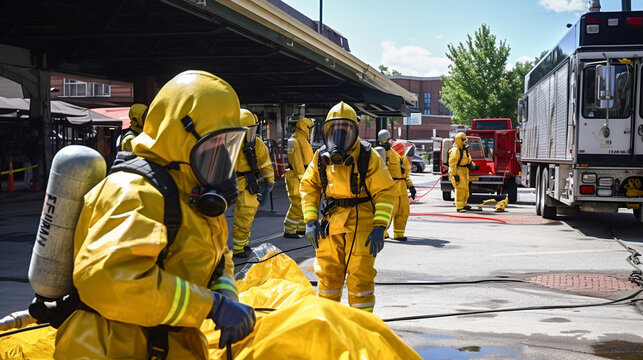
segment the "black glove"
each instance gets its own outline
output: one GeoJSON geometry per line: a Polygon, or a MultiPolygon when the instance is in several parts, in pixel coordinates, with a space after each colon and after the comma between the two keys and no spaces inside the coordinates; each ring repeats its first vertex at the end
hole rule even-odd
{"type": "Polygon", "coordinates": [[[473,163],[471,163],[467,165],[467,167],[468,169],[473,171],[478,170],[479,170],[480,167],[477,165],[473,163]]]}
{"type": "Polygon", "coordinates": [[[460,182],[460,178],[459,175],[454,175],[454,179],[456,183],[460,182]]]}
{"type": "Polygon", "coordinates": [[[409,191],[411,195],[411,197],[414,201],[416,197],[416,190],[414,186],[410,186],[412,187],[408,188],[409,191]]]}
{"type": "Polygon", "coordinates": [[[73,312],[79,308],[80,304],[78,293],[74,292],[60,300],[53,302],[45,302],[36,298],[34,298],[28,309],[30,315],[34,318],[38,320],[38,323],[50,323],[53,328],[59,328],[62,324],[73,312]]]}
{"type": "Polygon", "coordinates": [[[221,329],[221,333],[219,343],[219,348],[223,349],[228,343],[232,344],[243,339],[252,332],[256,321],[254,310],[252,307],[233,300],[229,299],[217,292],[212,292],[214,299],[212,308],[208,317],[212,319],[216,325],[215,330],[221,329]]]}

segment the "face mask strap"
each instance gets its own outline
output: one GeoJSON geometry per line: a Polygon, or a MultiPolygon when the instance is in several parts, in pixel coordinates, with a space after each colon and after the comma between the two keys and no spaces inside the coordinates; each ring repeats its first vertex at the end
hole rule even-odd
{"type": "Polygon", "coordinates": [[[201,137],[196,131],[193,124],[192,120],[189,115],[186,115],[185,117],[181,119],[181,121],[184,126],[185,130],[193,134],[197,140],[197,141],[202,138],[201,137]]]}

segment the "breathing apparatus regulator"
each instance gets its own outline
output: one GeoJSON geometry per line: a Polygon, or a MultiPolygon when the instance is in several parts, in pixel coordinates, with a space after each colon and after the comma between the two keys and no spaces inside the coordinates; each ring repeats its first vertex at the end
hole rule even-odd
{"type": "Polygon", "coordinates": [[[190,116],[185,116],[182,120],[185,130],[193,134],[197,140],[190,153],[190,165],[201,186],[194,187],[190,196],[190,204],[196,207],[199,212],[208,217],[215,217],[223,214],[227,209],[229,205],[235,202],[239,194],[236,182],[236,176],[234,170],[234,166],[242,144],[247,128],[226,129],[201,136],[194,130],[194,125],[190,116]]]}

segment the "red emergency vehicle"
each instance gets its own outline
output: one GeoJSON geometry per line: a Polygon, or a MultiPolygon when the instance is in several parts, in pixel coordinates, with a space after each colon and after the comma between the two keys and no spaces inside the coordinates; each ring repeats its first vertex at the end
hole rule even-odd
{"type": "MultiPolygon", "coordinates": [[[[517,141],[517,129],[511,129],[511,119],[474,119],[472,123],[472,129],[465,132],[470,146],[469,151],[472,159],[479,169],[469,171],[469,185],[470,193],[486,193],[507,194],[510,203],[515,203],[517,199],[517,186],[520,181],[520,165],[519,161],[520,145],[517,141]]],[[[451,200],[453,187],[448,178],[448,151],[452,145],[452,139],[443,139],[441,154],[441,188],[444,200],[451,200]]]]}

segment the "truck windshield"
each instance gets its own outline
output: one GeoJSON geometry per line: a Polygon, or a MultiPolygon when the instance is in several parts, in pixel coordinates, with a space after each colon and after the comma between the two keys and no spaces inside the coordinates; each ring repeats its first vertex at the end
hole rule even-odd
{"type": "MultiPolygon", "coordinates": [[[[609,118],[625,118],[630,117],[631,113],[632,95],[632,68],[628,65],[614,65],[616,75],[615,80],[613,85],[614,89],[614,99],[610,101],[610,107],[609,118]]],[[[596,66],[591,66],[584,69],[583,84],[583,117],[588,118],[606,118],[606,109],[596,107],[595,92],[595,84],[596,66]]]]}
{"type": "Polygon", "coordinates": [[[473,139],[469,138],[468,140],[470,147],[469,152],[472,159],[485,159],[485,155],[483,151],[483,147],[480,138],[477,138],[473,139]]]}
{"type": "Polygon", "coordinates": [[[477,130],[502,130],[507,129],[507,125],[506,121],[502,120],[487,120],[483,121],[476,121],[475,124],[474,129],[477,130]]]}

